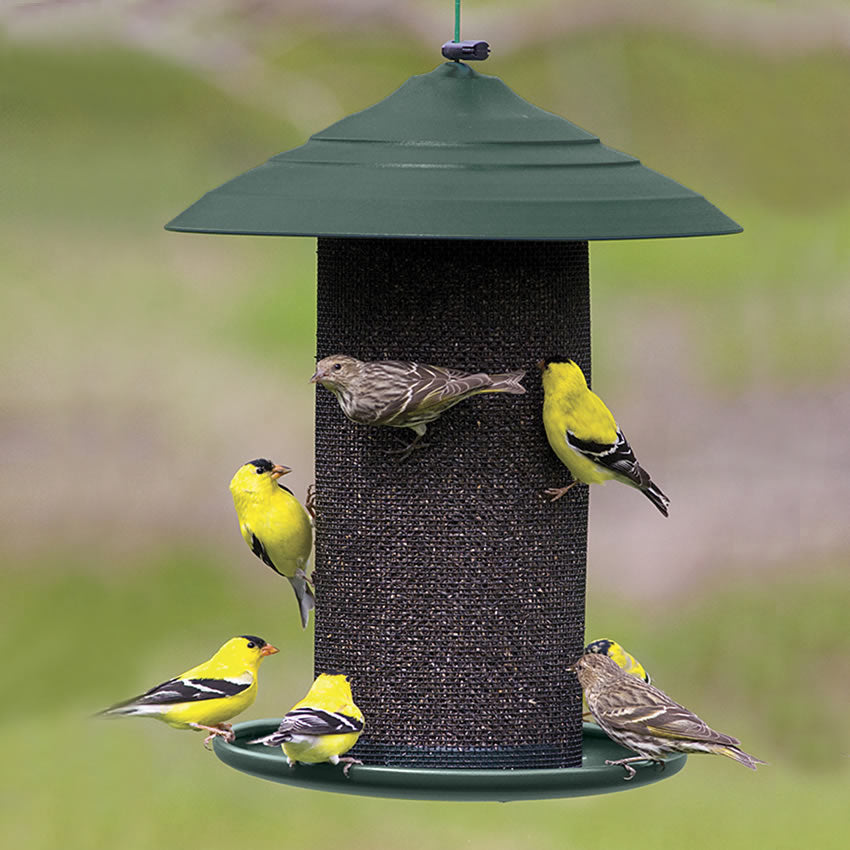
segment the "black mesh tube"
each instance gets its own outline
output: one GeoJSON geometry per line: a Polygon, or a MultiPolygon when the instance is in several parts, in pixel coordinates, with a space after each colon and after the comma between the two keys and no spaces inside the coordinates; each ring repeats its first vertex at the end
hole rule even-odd
{"type": "Polygon", "coordinates": [[[366,716],[366,731],[352,753],[369,765],[534,768],[581,765],[581,711],[579,686],[564,669],[581,651],[584,632],[587,488],[580,486],[552,505],[541,490],[569,482],[569,475],[548,447],[541,419],[542,391],[537,359],[568,354],[590,375],[588,243],[320,238],[318,245],[318,357],[343,352],[364,359],[404,359],[490,373],[525,367],[527,395],[488,394],[465,401],[428,426],[423,447],[403,461],[386,452],[412,440],[412,431],[356,425],[345,418],[329,391],[316,389],[316,483],[317,487],[315,671],[338,670],[351,674],[355,698],[366,716]]]}

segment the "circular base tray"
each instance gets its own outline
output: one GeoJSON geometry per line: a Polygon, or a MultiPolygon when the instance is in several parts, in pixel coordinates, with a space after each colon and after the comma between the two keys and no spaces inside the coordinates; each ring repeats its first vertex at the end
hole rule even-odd
{"type": "Polygon", "coordinates": [[[635,754],[613,743],[596,725],[585,723],[583,729],[583,755],[581,767],[552,769],[435,769],[354,765],[346,778],[341,766],[299,764],[290,768],[281,749],[247,744],[250,740],[269,734],[277,729],[280,720],[267,719],[238,724],[233,728],[237,738],[231,745],[216,737],[214,744],[215,754],[228,765],[256,777],[300,787],[334,792],[397,798],[456,801],[514,801],[590,795],[626,790],[656,782],[673,775],[683,768],[687,757],[682,754],[668,758],[663,767],[649,762],[634,764],[636,775],[626,782],[623,767],[605,765],[605,759],[615,760],[635,754]]]}

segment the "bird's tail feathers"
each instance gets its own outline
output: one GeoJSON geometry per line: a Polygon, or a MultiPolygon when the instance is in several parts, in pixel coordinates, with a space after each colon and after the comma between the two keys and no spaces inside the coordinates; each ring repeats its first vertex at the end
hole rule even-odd
{"type": "Polygon", "coordinates": [[[142,705],[130,703],[121,703],[98,712],[93,716],[98,717],[113,717],[154,715],[162,713],[164,706],[155,704],[151,705],[142,705]]]}
{"type": "Polygon", "coordinates": [[[311,610],[315,608],[315,599],[313,591],[306,577],[302,574],[295,574],[297,575],[288,579],[293,588],[298,602],[300,612],[302,627],[306,629],[309,621],[309,614],[311,610]]]}
{"type": "Polygon", "coordinates": [[[717,753],[733,759],[751,770],[756,770],[758,764],[766,764],[768,763],[745,752],[737,747],[733,746],[723,746],[716,749],[717,753]]]}
{"type": "Polygon", "coordinates": [[[291,734],[288,732],[283,732],[275,731],[274,733],[249,741],[248,744],[262,744],[266,746],[273,747],[279,746],[291,739],[291,734]]]}
{"type": "Polygon", "coordinates": [[[504,392],[512,394],[526,394],[526,389],[520,384],[526,373],[524,370],[517,370],[509,373],[490,375],[491,383],[485,392],[504,392]]]}
{"type": "Polygon", "coordinates": [[[668,508],[670,501],[668,497],[650,480],[647,487],[641,490],[664,516],[668,517],[668,508]]]}

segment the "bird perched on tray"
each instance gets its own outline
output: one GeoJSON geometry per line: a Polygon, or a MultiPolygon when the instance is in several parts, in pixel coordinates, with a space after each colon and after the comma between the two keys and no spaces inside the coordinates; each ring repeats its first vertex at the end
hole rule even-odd
{"type": "MultiPolygon", "coordinates": [[[[291,491],[279,482],[279,478],[289,473],[291,469],[260,457],[241,466],[229,483],[243,538],[255,555],[276,572],[288,579],[293,588],[298,602],[302,625],[306,629],[310,611],[315,605],[314,595],[307,576],[307,562],[313,546],[312,524],[308,513],[291,491]]],[[[307,508],[311,508],[310,495],[307,508]]]]}
{"type": "MultiPolygon", "coordinates": [[[[595,653],[605,655],[610,658],[628,673],[637,676],[647,683],[651,683],[650,676],[641,663],[618,643],[609,639],[599,639],[589,643],[584,649],[584,653],[595,653]]],[[[589,719],[590,715],[589,711],[583,711],[583,719],[589,719]]]]}
{"type": "Polygon", "coordinates": [[[426,432],[427,423],[434,421],[445,411],[473,395],[495,392],[523,395],[526,391],[519,383],[526,373],[522,370],[493,375],[482,372],[469,373],[454,369],[403,361],[362,361],[348,355],[336,354],[319,361],[310,382],[321,384],[335,395],[344,414],[358,424],[411,428],[417,436],[402,452],[406,458],[426,432]]]}
{"type": "Polygon", "coordinates": [[[270,747],[281,746],[291,767],[298,762],[313,763],[329,762],[333,765],[344,763],[343,773],[347,776],[352,764],[362,764],[358,759],[344,756],[356,743],[364,728],[363,714],[354,703],[348,677],[341,673],[329,672],[318,676],[306,696],[284,716],[277,731],[269,735],[249,742],[253,744],[261,743],[270,747]]]}
{"type": "Polygon", "coordinates": [[[264,658],[280,650],[254,635],[243,635],[230,639],[207,661],[152,688],[143,694],[112,706],[99,713],[104,716],[145,716],[157,718],[178,729],[192,729],[209,732],[204,741],[205,746],[218,735],[231,742],[234,738],[230,724],[225,722],[239,714],[254,702],[257,692],[258,667],[264,658]]]}
{"type": "Polygon", "coordinates": [[[627,672],[608,656],[596,653],[584,653],[571,668],[577,675],[594,720],[613,741],[635,752],[637,756],[605,761],[609,765],[621,765],[626,771],[625,780],[631,779],[636,772],[631,763],[645,760],[663,764],[663,756],[675,753],[717,753],[733,759],[753,770],[764,762],[740,749],[738,739],[715,731],[691,711],[676,702],[656,687],[627,672]]]}
{"type": "Polygon", "coordinates": [[[554,452],[570,471],[575,480],[565,487],[546,489],[546,494],[557,500],[579,482],[587,484],[602,483],[612,479],[639,489],[658,509],[664,516],[668,516],[669,499],[652,481],[649,475],[639,464],[629,444],[610,411],[598,396],[588,388],[584,374],[576,362],[551,358],[537,363],[541,370],[544,393],[543,420],[548,440],[554,452]]]}

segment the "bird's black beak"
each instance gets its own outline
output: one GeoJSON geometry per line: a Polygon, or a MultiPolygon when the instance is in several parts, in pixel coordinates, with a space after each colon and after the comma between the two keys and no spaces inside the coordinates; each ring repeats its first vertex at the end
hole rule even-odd
{"type": "Polygon", "coordinates": [[[542,358],[541,360],[537,361],[536,365],[538,369],[542,372],[545,371],[546,366],[545,362],[542,358]]]}

